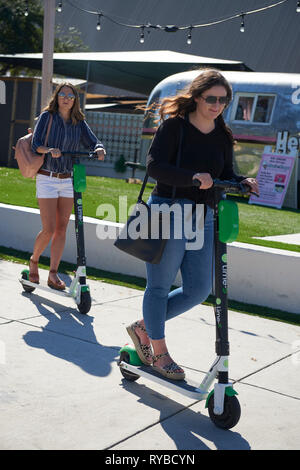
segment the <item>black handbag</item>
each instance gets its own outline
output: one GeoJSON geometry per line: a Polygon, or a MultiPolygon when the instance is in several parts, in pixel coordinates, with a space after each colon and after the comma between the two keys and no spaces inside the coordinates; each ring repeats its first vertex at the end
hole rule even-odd
{"type": "MultiPolygon", "coordinates": [[[[114,244],[119,249],[143,261],[154,264],[158,264],[161,260],[167,239],[163,237],[162,222],[163,224],[163,215],[160,211],[154,218],[149,206],[142,199],[148,177],[147,171],[144,179],[135,208],[121,231],[114,244]],[[139,232],[136,231],[139,227],[139,232]]],[[[177,154],[176,166],[179,167],[182,147],[183,135],[183,126],[181,126],[180,131],[179,144],[177,154]]],[[[175,197],[176,187],[173,185],[172,194],[172,200],[175,197]]]]}

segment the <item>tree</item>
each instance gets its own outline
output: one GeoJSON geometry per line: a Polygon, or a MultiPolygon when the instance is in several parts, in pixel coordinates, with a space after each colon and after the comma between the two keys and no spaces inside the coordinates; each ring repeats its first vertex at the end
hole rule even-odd
{"type": "Polygon", "coordinates": [[[32,52],[41,52],[42,48],[43,32],[42,34],[43,18],[43,10],[40,2],[38,1],[29,0],[28,4],[30,13],[26,16],[24,15],[25,9],[25,4],[24,0],[0,0],[0,53],[4,54],[8,54],[32,52]]]}
{"type": "MultiPolygon", "coordinates": [[[[26,1],[22,0],[0,0],[0,54],[7,54],[27,53],[42,52],[43,46],[43,6],[41,0],[28,0],[28,16],[25,16],[26,1]]],[[[57,25],[55,34],[54,52],[60,52],[85,51],[89,48],[82,42],[80,31],[73,27],[66,30],[57,25]]],[[[20,70],[7,64],[2,64],[0,67],[0,73],[3,74],[9,69],[14,74],[20,70]]]]}

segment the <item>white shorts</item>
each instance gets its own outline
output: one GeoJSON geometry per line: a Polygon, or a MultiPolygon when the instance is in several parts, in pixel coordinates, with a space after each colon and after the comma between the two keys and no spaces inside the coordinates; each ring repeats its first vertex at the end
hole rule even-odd
{"type": "Polygon", "coordinates": [[[48,176],[40,174],[36,174],[36,198],[58,198],[60,197],[73,198],[73,189],[72,178],[58,179],[60,178],[48,176]]]}

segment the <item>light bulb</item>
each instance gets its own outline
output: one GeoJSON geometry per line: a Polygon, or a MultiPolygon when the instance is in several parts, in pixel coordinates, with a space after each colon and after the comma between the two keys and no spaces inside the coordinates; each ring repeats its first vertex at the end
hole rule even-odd
{"type": "Polygon", "coordinates": [[[101,17],[101,14],[98,14],[98,20],[96,28],[99,32],[101,29],[101,25],[100,21],[101,17]]]}
{"type": "Polygon", "coordinates": [[[140,36],[139,42],[142,44],[143,44],[145,40],[144,37],[144,27],[142,27],[142,30],[140,36]]]}
{"type": "Polygon", "coordinates": [[[190,27],[189,29],[188,38],[187,36],[187,41],[186,41],[188,45],[191,45],[192,43],[192,27],[190,27]]]}
{"type": "Polygon", "coordinates": [[[62,2],[59,2],[57,8],[57,12],[62,12],[62,2]]]}
{"type": "Polygon", "coordinates": [[[297,4],[296,12],[299,13],[300,13],[300,1],[298,1],[297,4]]]}
{"type": "Polygon", "coordinates": [[[240,32],[243,32],[241,33],[245,32],[245,26],[244,19],[244,15],[242,15],[242,18],[240,28],[240,32]]]}

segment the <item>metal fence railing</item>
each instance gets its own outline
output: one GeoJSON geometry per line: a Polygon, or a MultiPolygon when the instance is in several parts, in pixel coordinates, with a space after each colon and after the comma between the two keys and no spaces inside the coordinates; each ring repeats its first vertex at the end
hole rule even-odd
{"type": "Polygon", "coordinates": [[[87,122],[97,137],[101,140],[105,147],[107,153],[106,156],[106,162],[115,163],[121,156],[127,161],[134,161],[139,162],[140,143],[141,139],[143,124],[143,115],[125,114],[121,113],[95,112],[90,111],[85,113],[87,122]]]}

